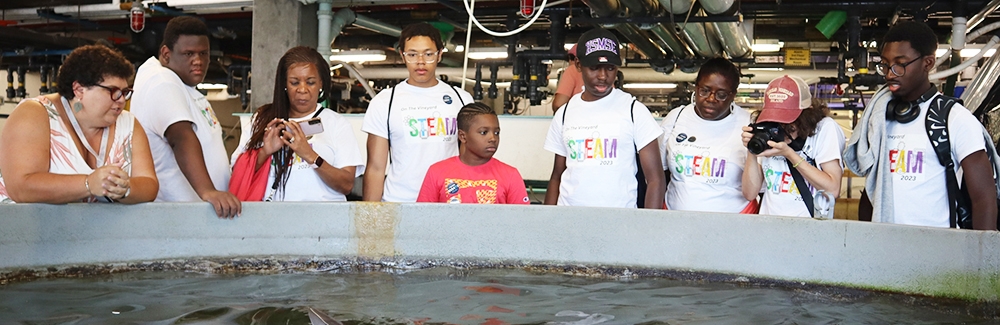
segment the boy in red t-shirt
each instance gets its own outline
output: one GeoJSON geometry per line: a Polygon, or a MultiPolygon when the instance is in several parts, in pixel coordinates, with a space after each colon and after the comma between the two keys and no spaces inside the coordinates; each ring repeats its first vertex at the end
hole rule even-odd
{"type": "Polygon", "coordinates": [[[498,118],[492,108],[481,103],[472,103],[463,107],[457,115],[459,150],[459,155],[441,161],[431,165],[426,174],[416,202],[503,204],[529,204],[529,200],[523,180],[517,169],[492,158],[498,147],[500,139],[500,130],[498,118]]]}

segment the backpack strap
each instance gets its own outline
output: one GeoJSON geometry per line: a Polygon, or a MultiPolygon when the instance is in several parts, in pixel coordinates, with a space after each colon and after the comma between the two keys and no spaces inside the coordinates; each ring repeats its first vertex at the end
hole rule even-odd
{"type": "Polygon", "coordinates": [[[958,198],[960,189],[955,171],[955,163],[952,157],[950,147],[950,141],[947,129],[948,124],[947,119],[952,107],[957,101],[954,97],[939,95],[930,100],[929,106],[925,121],[925,127],[929,140],[940,163],[945,168],[949,207],[949,215],[950,227],[954,228],[958,228],[958,198]]]}
{"type": "Polygon", "coordinates": [[[453,90],[456,94],[456,96],[459,100],[463,107],[465,106],[464,99],[463,101],[462,97],[459,92],[458,92],[456,87],[449,84],[449,85],[453,90]]]}
{"type": "MultiPolygon", "coordinates": [[[[386,123],[387,127],[387,143],[391,152],[391,122],[390,124],[391,109],[394,97],[395,89],[400,85],[398,84],[391,88],[390,95],[390,99],[388,104],[387,113],[386,123]]],[[[389,153],[389,163],[392,164],[392,157],[389,153]]]]}
{"type": "Polygon", "coordinates": [[[804,202],[811,217],[815,217],[814,205],[813,198],[812,194],[804,178],[794,165],[793,165],[789,159],[785,159],[786,163],[789,168],[789,171],[792,176],[798,190],[804,202]]]}

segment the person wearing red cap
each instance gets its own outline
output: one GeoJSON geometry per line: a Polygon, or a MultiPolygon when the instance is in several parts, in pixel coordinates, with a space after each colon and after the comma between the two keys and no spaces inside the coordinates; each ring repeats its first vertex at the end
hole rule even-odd
{"type": "Polygon", "coordinates": [[[575,43],[572,48],[568,52],[568,58],[569,64],[560,76],[557,89],[552,102],[552,108],[554,112],[567,103],[572,96],[583,91],[583,84],[582,77],[579,70],[575,67],[577,62],[576,51],[577,47],[575,43]]]}
{"type": "Polygon", "coordinates": [[[665,181],[657,141],[662,132],[646,106],[627,93],[613,86],[621,60],[619,53],[620,47],[617,37],[609,31],[597,28],[583,34],[577,44],[578,67],[583,77],[584,91],[571,97],[568,103],[559,109],[552,120],[544,146],[545,149],[554,153],[554,163],[544,202],[549,205],[592,206],[636,208],[641,199],[645,208],[662,208],[665,188],[665,181]],[[648,188],[642,198],[638,198],[640,192],[637,176],[640,166],[648,188]]]}
{"type": "Polygon", "coordinates": [[[843,171],[840,154],[844,147],[845,137],[839,126],[832,118],[825,116],[821,103],[813,100],[806,83],[798,77],[785,75],[770,82],[764,94],[764,103],[755,125],[771,131],[766,146],[754,146],[754,128],[749,126],[743,127],[742,141],[748,148],[743,176],[743,193],[745,198],[752,200],[760,193],[764,193],[759,213],[763,215],[777,215],[807,217],[812,216],[806,196],[811,198],[819,189],[839,197],[843,171]],[[801,186],[794,181],[796,171],[807,184],[801,186]],[[803,196],[799,189],[808,189],[809,193],[803,196]]]}

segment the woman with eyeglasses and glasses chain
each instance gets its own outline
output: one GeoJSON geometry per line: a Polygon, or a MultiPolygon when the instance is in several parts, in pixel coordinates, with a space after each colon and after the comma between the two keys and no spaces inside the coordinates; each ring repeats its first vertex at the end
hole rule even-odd
{"type": "Polygon", "coordinates": [[[696,79],[693,103],[673,110],[663,118],[661,126],[664,132],[660,142],[660,148],[663,155],[663,167],[667,174],[668,183],[665,200],[668,209],[735,213],[740,212],[752,213],[756,211],[756,201],[744,198],[742,194],[742,178],[746,149],[740,138],[741,128],[750,122],[749,112],[732,103],[739,84],[740,70],[727,59],[717,58],[707,61],[701,67],[696,79]]]}
{"type": "Polygon", "coordinates": [[[471,94],[459,88],[453,87],[437,78],[436,69],[444,45],[437,29],[426,23],[415,23],[403,29],[399,38],[400,52],[408,71],[408,78],[391,88],[383,90],[373,98],[369,105],[363,121],[362,131],[368,133],[367,146],[367,161],[363,185],[363,197],[364,201],[415,202],[424,176],[431,164],[458,155],[457,129],[456,115],[464,105],[474,102],[471,94]]]}
{"type": "Polygon", "coordinates": [[[57,93],[24,100],[13,111],[0,134],[0,202],[40,203],[105,202],[139,203],[152,201],[156,196],[158,184],[146,136],[138,121],[128,112],[123,110],[132,93],[127,81],[133,75],[134,67],[117,51],[98,45],[79,47],[67,56],[59,70],[57,80],[57,93]]]}
{"type": "Polygon", "coordinates": [[[355,179],[364,170],[364,162],[352,127],[347,119],[330,109],[324,109],[320,102],[325,100],[331,86],[329,63],[316,50],[308,47],[298,46],[288,50],[278,62],[272,103],[261,106],[253,116],[252,128],[242,133],[239,144],[231,159],[235,167],[229,190],[245,201],[344,201],[353,188],[355,179]],[[255,174],[266,180],[263,193],[247,191],[247,195],[242,195],[234,188],[253,180],[255,174]],[[245,168],[239,168],[237,164],[240,158],[246,159],[245,168]]]}

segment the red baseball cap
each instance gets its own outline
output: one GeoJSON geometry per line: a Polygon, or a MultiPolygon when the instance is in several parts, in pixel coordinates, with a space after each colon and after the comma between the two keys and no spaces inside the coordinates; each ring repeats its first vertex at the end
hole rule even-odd
{"type": "Polygon", "coordinates": [[[786,75],[770,81],[764,93],[764,99],[763,108],[758,117],[756,122],[763,122],[792,123],[797,119],[803,109],[810,107],[812,103],[812,99],[808,86],[805,81],[798,77],[786,75]]]}

